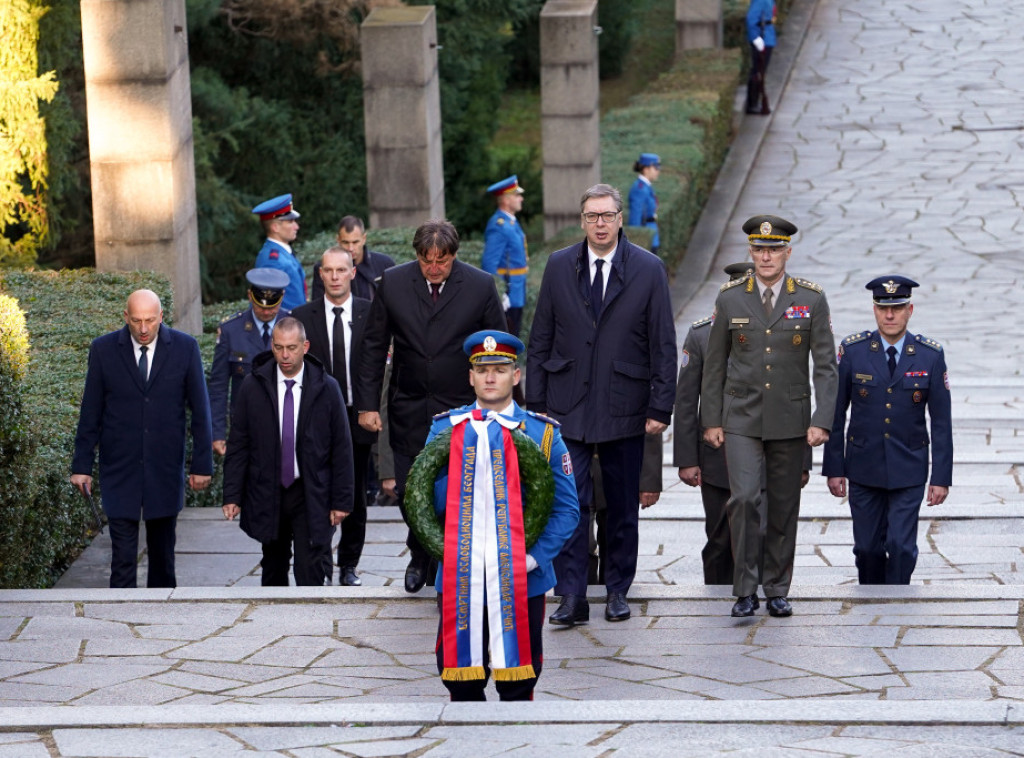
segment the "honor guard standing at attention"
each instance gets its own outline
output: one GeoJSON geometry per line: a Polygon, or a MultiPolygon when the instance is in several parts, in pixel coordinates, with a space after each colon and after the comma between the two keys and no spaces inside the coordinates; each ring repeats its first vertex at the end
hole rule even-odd
{"type": "Polygon", "coordinates": [[[251,373],[253,356],[270,348],[270,336],[278,319],[288,315],[288,311],[282,311],[281,304],[289,279],[283,271],[271,268],[256,268],[247,272],[249,307],[223,320],[219,326],[211,371],[208,382],[213,428],[213,451],[219,455],[225,455],[226,449],[228,410],[244,377],[251,373]]]}
{"type": "MultiPolygon", "coordinates": [[[[732,585],[734,566],[726,505],[730,494],[724,447],[714,448],[703,440],[699,416],[701,381],[713,316],[709,316],[693,323],[685,339],[680,360],[674,416],[673,455],[680,479],[689,486],[700,487],[705,516],[706,544],[702,551],[704,583],[708,585],[732,585]]],[[[750,261],[728,264],[723,270],[731,279],[746,278],[753,265],[750,261]]]]}
{"type": "Polygon", "coordinates": [[[825,448],[822,474],[828,477],[828,488],[835,497],[849,496],[854,536],[854,551],[860,584],[909,584],[918,556],[917,539],[918,517],[922,498],[931,506],[945,502],[951,482],[953,459],[950,392],[942,347],[930,338],[909,333],[907,327],[914,308],[910,298],[917,282],[902,276],[883,276],[865,285],[873,294],[877,331],[855,333],[843,339],[839,351],[839,388],[831,437],[825,448]],[[925,494],[931,449],[931,478],[925,494]],[[929,441],[926,408],[932,430],[929,441]],[[846,425],[847,408],[851,408],[848,429],[846,425]]]}
{"type": "Polygon", "coordinates": [[[304,270],[291,247],[297,236],[299,228],[298,219],[301,215],[294,209],[291,194],[285,194],[266,201],[253,208],[251,213],[258,215],[267,238],[257,257],[255,265],[257,268],[268,267],[283,270],[289,278],[282,306],[289,311],[305,303],[307,299],[307,294],[304,270]]]}
{"type": "Polygon", "coordinates": [[[789,616],[793,612],[787,596],[792,579],[805,445],[817,446],[827,441],[834,419],[837,373],[828,302],[820,286],[785,273],[796,225],[773,215],[751,217],[744,225],[755,274],[724,284],[718,296],[701,386],[701,415],[705,440],[715,448],[725,444],[731,495],[727,506],[735,565],[733,587],[737,600],[732,609],[732,616],[751,616],[759,606],[757,595],[761,508],[767,509],[762,582],[771,616],[789,616]],[[812,415],[809,358],[813,364],[815,408],[812,415]]]}
{"type": "Polygon", "coordinates": [[[469,380],[477,402],[434,417],[427,444],[443,432],[451,430],[450,457],[442,467],[433,492],[434,511],[444,526],[444,556],[461,556],[460,545],[470,542],[464,559],[441,562],[435,585],[441,612],[436,649],[438,670],[453,701],[485,701],[484,687],[493,670],[500,700],[531,700],[543,661],[542,635],[546,592],[555,585],[554,559],[577,525],[579,510],[569,453],[553,419],[521,409],[512,398],[513,387],[520,381],[520,371],[515,362],[525,347],[517,337],[501,331],[486,330],[474,333],[465,340],[464,349],[470,360],[469,380]],[[553,501],[547,522],[533,544],[526,544],[528,462],[520,457],[510,433],[517,428],[539,447],[538,465],[548,465],[554,480],[553,501]],[[459,476],[448,476],[453,469],[459,476]]]}
{"type": "Polygon", "coordinates": [[[653,153],[642,153],[632,168],[639,175],[629,191],[629,207],[628,226],[638,226],[653,229],[653,234],[651,252],[658,254],[660,247],[660,240],[657,219],[658,202],[653,185],[660,175],[661,167],[660,157],[653,153]]]}
{"type": "Polygon", "coordinates": [[[486,192],[496,197],[497,209],[488,222],[485,231],[485,243],[481,264],[483,270],[503,278],[506,284],[506,292],[502,299],[509,331],[516,336],[520,334],[524,307],[528,270],[528,255],[525,234],[515,215],[522,210],[524,189],[518,184],[517,174],[489,186],[486,192]]]}

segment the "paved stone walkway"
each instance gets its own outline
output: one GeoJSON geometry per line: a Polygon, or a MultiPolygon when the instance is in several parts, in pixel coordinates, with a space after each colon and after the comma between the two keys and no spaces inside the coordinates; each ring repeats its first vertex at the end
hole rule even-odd
{"type": "MultiPolygon", "coordinates": [[[[105,591],[107,554],[100,538],[53,591],[0,593],[0,756],[216,756],[233,753],[298,756],[630,755],[836,755],[963,756],[1024,755],[1024,582],[1022,578],[1024,381],[1017,363],[1023,337],[1013,328],[1024,261],[1020,253],[1024,80],[1018,75],[1019,13],[1013,0],[818,0],[802,49],[796,23],[788,28],[769,75],[770,87],[783,82],[787,60],[796,59],[784,96],[773,92],[774,116],[745,120],[733,153],[757,152],[748,180],[720,215],[720,229],[709,249],[689,251],[689,273],[702,257],[707,263],[679,302],[681,344],[687,323],[710,312],[724,264],[746,255],[740,223],[755,212],[778,212],[801,226],[789,269],[826,287],[838,337],[873,325],[865,280],[895,271],[922,281],[911,326],[946,345],[953,389],[956,463],[950,501],[921,515],[919,566],[911,588],[856,587],[848,510],[815,475],[804,494],[791,619],[730,619],[729,589],[700,586],[701,509],[698,496],[666,468],[663,501],[644,514],[633,620],[615,625],[596,617],[588,627],[547,631],[544,670],[536,704],[447,704],[433,668],[434,605],[429,590],[411,598],[402,591],[403,530],[393,509],[372,509],[362,588],[260,589],[256,546],[213,512],[188,511],[179,527],[181,589],[129,593],[105,591]]],[[[749,172],[735,164],[723,171],[722,194],[749,172]]],[[[795,17],[815,4],[799,0],[795,17]]]]}

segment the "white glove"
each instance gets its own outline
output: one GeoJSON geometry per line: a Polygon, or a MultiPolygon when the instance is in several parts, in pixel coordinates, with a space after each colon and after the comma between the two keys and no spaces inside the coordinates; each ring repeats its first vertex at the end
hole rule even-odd
{"type": "Polygon", "coordinates": [[[528,573],[532,571],[538,567],[538,562],[532,555],[528,553],[525,559],[526,568],[528,573]]]}
{"type": "Polygon", "coordinates": [[[501,302],[502,307],[504,311],[508,311],[510,308],[510,300],[509,295],[506,293],[502,295],[501,302]]]}
{"type": "Polygon", "coordinates": [[[765,48],[765,44],[763,38],[759,36],[759,37],[753,40],[752,43],[755,49],[759,52],[763,52],[765,48]]]}

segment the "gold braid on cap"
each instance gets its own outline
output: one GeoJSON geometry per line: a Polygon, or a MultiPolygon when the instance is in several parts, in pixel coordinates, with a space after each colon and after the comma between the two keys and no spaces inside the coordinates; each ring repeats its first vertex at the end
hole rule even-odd
{"type": "Polygon", "coordinates": [[[752,234],[748,236],[748,242],[752,243],[757,240],[778,240],[787,242],[791,242],[791,237],[783,235],[772,235],[752,234]]]}

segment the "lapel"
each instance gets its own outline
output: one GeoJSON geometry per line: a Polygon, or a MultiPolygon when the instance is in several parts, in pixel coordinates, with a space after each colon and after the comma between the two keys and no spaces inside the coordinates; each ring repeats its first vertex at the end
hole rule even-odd
{"type": "Polygon", "coordinates": [[[581,298],[580,305],[586,313],[588,318],[592,319],[592,310],[590,306],[591,283],[590,279],[589,258],[586,239],[579,246],[576,256],[577,287],[581,298]]]}
{"type": "Polygon", "coordinates": [[[873,375],[879,379],[879,385],[889,387],[895,384],[896,380],[899,376],[899,364],[891,379],[889,375],[887,357],[885,352],[886,344],[881,338],[877,330],[870,335],[868,344],[869,360],[869,365],[873,375]]]}
{"type": "Polygon", "coordinates": [[[168,362],[173,341],[171,330],[162,323],[159,328],[158,341],[158,347],[151,363],[147,388],[153,385],[154,381],[158,378],[159,373],[163,366],[168,362]]]}
{"type": "MultiPolygon", "coordinates": [[[[146,388],[141,379],[137,362],[134,353],[134,347],[128,327],[125,325],[122,329],[118,339],[118,353],[124,364],[126,370],[131,377],[133,382],[140,392],[145,393],[146,388]]],[[[152,370],[149,375],[152,377],[152,370]]]]}
{"type": "MultiPolygon", "coordinates": [[[[409,277],[408,282],[411,289],[411,295],[424,305],[427,309],[428,315],[434,308],[434,304],[431,297],[429,288],[423,275],[419,267],[418,260],[414,260],[409,266],[409,277]]],[[[442,301],[449,288],[446,286],[439,299],[438,304],[442,301]]],[[[453,266],[453,274],[455,269],[456,262],[453,266]]]]}
{"type": "Polygon", "coordinates": [[[317,357],[322,359],[325,367],[331,365],[330,344],[330,336],[327,330],[325,301],[321,298],[309,304],[312,324],[310,338],[311,344],[318,346],[317,357]]]}
{"type": "Polygon", "coordinates": [[[619,243],[610,268],[606,273],[607,281],[601,314],[602,320],[605,313],[614,301],[624,290],[626,267],[628,263],[628,247],[625,236],[620,233],[619,243]]]}
{"type": "Polygon", "coordinates": [[[257,320],[250,306],[243,329],[245,333],[245,339],[250,349],[250,355],[255,355],[262,351],[270,349],[269,346],[264,347],[262,339],[262,331],[263,323],[257,320]]]}
{"type": "Polygon", "coordinates": [[[463,265],[461,261],[455,259],[449,276],[444,285],[437,302],[436,306],[432,301],[426,286],[421,284],[421,290],[425,292],[427,300],[436,314],[453,302],[461,286],[463,269],[463,265]]]}
{"type": "Polygon", "coordinates": [[[775,300],[774,308],[770,316],[765,314],[763,302],[755,280],[754,294],[757,302],[756,306],[766,326],[770,327],[782,318],[788,308],[796,303],[795,285],[789,275],[784,275],[780,283],[779,292],[775,300]]]}
{"type": "Polygon", "coordinates": [[[370,301],[362,298],[352,297],[351,301],[352,305],[352,315],[351,338],[350,353],[354,358],[360,348],[366,321],[366,316],[370,307],[370,301]]]}

